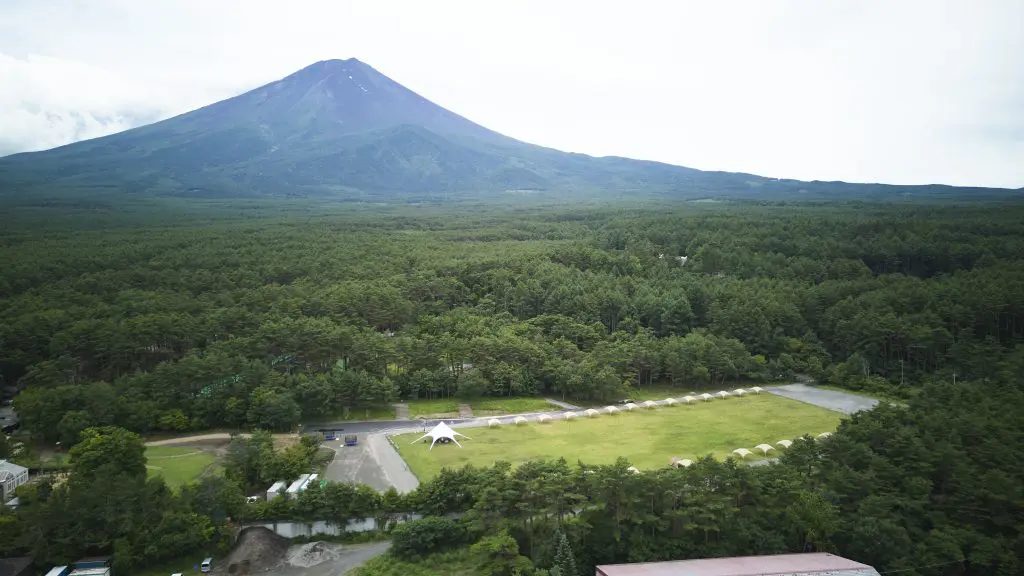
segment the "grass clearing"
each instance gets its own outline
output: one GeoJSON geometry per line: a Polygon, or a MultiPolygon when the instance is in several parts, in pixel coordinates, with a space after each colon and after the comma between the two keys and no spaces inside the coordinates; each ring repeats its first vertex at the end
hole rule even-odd
{"type": "Polygon", "coordinates": [[[406,401],[410,409],[410,417],[415,418],[422,417],[426,418],[449,417],[454,417],[458,416],[458,401],[454,399],[418,399],[406,401]]]}
{"type": "Polygon", "coordinates": [[[461,430],[472,439],[460,440],[465,448],[450,445],[436,445],[432,451],[423,443],[409,444],[422,434],[404,434],[394,438],[401,455],[420,480],[432,479],[443,467],[458,468],[466,464],[486,466],[500,460],[518,464],[531,459],[564,457],[572,463],[578,460],[594,464],[612,463],[620,455],[642,470],[667,466],[673,456],[693,459],[709,454],[724,459],[734,449],[744,447],[750,449],[761,443],[775,444],[778,440],[835,430],[840,420],[841,414],[770,394],[761,394],[729,399],[621,413],[571,421],[556,420],[548,424],[504,425],[498,428],[473,428],[461,430]]]}
{"type": "Polygon", "coordinates": [[[469,402],[475,416],[487,416],[491,415],[538,412],[558,409],[542,398],[536,397],[510,397],[506,398],[482,398],[469,402]]]}
{"type": "Polygon", "coordinates": [[[149,477],[162,476],[167,485],[173,489],[195,480],[205,473],[212,470],[215,465],[216,457],[208,450],[193,446],[152,446],[146,448],[147,470],[149,477]]]}
{"type": "Polygon", "coordinates": [[[368,561],[365,565],[350,572],[351,576],[474,576],[481,573],[478,559],[471,554],[467,545],[450,551],[432,554],[415,561],[402,560],[390,554],[384,554],[368,561]]]}

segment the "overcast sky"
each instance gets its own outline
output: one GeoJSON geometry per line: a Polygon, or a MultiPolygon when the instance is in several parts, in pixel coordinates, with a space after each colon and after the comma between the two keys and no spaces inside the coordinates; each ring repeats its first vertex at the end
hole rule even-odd
{"type": "Polygon", "coordinates": [[[777,2],[510,1],[308,2],[113,0],[82,1],[2,0],[0,7],[0,154],[43,149],[136,126],[193,109],[279,78],[321,59],[356,57],[435,102],[492,129],[523,140],[570,151],[651,159],[703,169],[738,171],[789,178],[1024,187],[1024,0],[777,2]]]}

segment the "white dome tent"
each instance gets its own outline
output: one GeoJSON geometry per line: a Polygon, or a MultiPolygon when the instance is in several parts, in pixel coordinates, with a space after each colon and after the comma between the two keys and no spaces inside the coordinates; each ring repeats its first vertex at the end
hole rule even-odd
{"type": "Polygon", "coordinates": [[[755,447],[755,448],[762,451],[764,455],[767,455],[767,451],[775,449],[772,446],[766,443],[763,443],[756,446],[755,447]]]}
{"type": "Polygon", "coordinates": [[[755,386],[749,389],[756,394],[760,394],[764,389],[758,386],[755,386]]]}
{"type": "Polygon", "coordinates": [[[596,417],[600,415],[600,412],[592,408],[585,411],[584,414],[588,417],[592,418],[596,417]]]}
{"type": "Polygon", "coordinates": [[[817,435],[818,440],[819,439],[824,439],[829,437],[833,434],[830,432],[824,432],[817,435]]]}
{"type": "Polygon", "coordinates": [[[678,401],[674,398],[669,397],[671,398],[666,398],[664,401],[665,405],[670,406],[674,406],[678,404],[678,401]]]}
{"type": "Polygon", "coordinates": [[[748,391],[742,388],[738,388],[733,391],[734,395],[742,396],[746,394],[747,392],[748,391]]]}
{"type": "Polygon", "coordinates": [[[433,446],[439,441],[445,442],[449,441],[454,443],[461,448],[461,444],[456,440],[455,436],[460,436],[467,439],[471,439],[467,436],[455,431],[449,426],[445,422],[441,421],[431,430],[411,443],[416,443],[425,438],[430,437],[432,441],[429,449],[432,450],[433,446]]]}
{"type": "Polygon", "coordinates": [[[628,411],[632,411],[639,407],[634,403],[633,402],[629,402],[624,405],[624,408],[628,411]]]}
{"type": "Polygon", "coordinates": [[[738,455],[742,458],[744,458],[752,453],[751,451],[745,448],[738,448],[740,449],[733,450],[733,453],[738,455]]]}
{"type": "Polygon", "coordinates": [[[675,468],[687,468],[693,465],[693,460],[673,457],[670,465],[675,468]]]}
{"type": "Polygon", "coordinates": [[[639,469],[638,470],[635,466],[631,466],[627,468],[627,471],[633,474],[639,474],[641,473],[639,469]]]}
{"type": "Polygon", "coordinates": [[[693,402],[698,398],[693,397],[695,396],[688,395],[683,398],[683,401],[688,404],[689,404],[693,402]]]}
{"type": "Polygon", "coordinates": [[[501,425],[501,422],[497,419],[492,418],[487,421],[488,427],[493,428],[501,425]]]}
{"type": "Polygon", "coordinates": [[[618,408],[614,406],[609,405],[604,408],[605,412],[612,415],[617,414],[620,412],[618,408]]]}
{"type": "Polygon", "coordinates": [[[648,400],[644,402],[643,401],[643,406],[648,409],[652,409],[657,407],[657,403],[653,401],[649,400],[648,400]]]}
{"type": "Polygon", "coordinates": [[[541,414],[537,419],[539,423],[550,423],[552,419],[549,415],[545,414],[541,414]]]}
{"type": "Polygon", "coordinates": [[[707,393],[703,393],[700,397],[706,402],[714,398],[711,394],[707,393]]]}
{"type": "Polygon", "coordinates": [[[788,449],[792,446],[793,442],[793,441],[788,439],[784,439],[777,442],[776,445],[781,446],[788,449]]]}
{"type": "Polygon", "coordinates": [[[525,417],[521,416],[517,416],[513,421],[515,425],[520,425],[525,424],[527,423],[527,419],[525,417]]]}
{"type": "Polygon", "coordinates": [[[729,392],[725,391],[719,391],[716,395],[723,399],[727,398],[731,396],[729,392]]]}
{"type": "Polygon", "coordinates": [[[578,413],[571,411],[569,411],[564,413],[564,419],[568,421],[578,417],[579,415],[578,413]]]}

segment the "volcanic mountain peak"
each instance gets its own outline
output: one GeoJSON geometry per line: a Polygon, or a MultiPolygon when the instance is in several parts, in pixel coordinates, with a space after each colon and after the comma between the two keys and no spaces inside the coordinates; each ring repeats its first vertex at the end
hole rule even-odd
{"type": "Polygon", "coordinates": [[[356,59],[319,61],[288,76],[232,98],[154,124],[37,153],[20,154],[0,159],[0,197],[63,194],[235,196],[260,194],[279,195],[322,194],[390,199],[396,196],[454,194],[477,196],[511,191],[672,196],[806,197],[810,194],[889,195],[896,193],[946,193],[942,187],[892,187],[768,179],[752,175],[711,172],[622,158],[596,158],[527,144],[497,133],[437,105],[356,59]]]}

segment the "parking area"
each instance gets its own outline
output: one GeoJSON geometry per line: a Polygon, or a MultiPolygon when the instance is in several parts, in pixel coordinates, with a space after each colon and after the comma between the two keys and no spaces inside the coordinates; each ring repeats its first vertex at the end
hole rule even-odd
{"type": "Polygon", "coordinates": [[[402,494],[413,490],[420,484],[408,468],[404,461],[389,443],[383,431],[357,435],[358,443],[353,446],[344,446],[343,436],[331,441],[325,441],[322,445],[334,451],[336,455],[325,471],[324,476],[328,481],[366,484],[379,491],[385,491],[393,486],[402,494]]]}
{"type": "Polygon", "coordinates": [[[877,399],[833,390],[824,389],[797,383],[766,388],[771,393],[788,398],[846,414],[851,414],[864,410],[869,410],[879,403],[877,399]]]}

